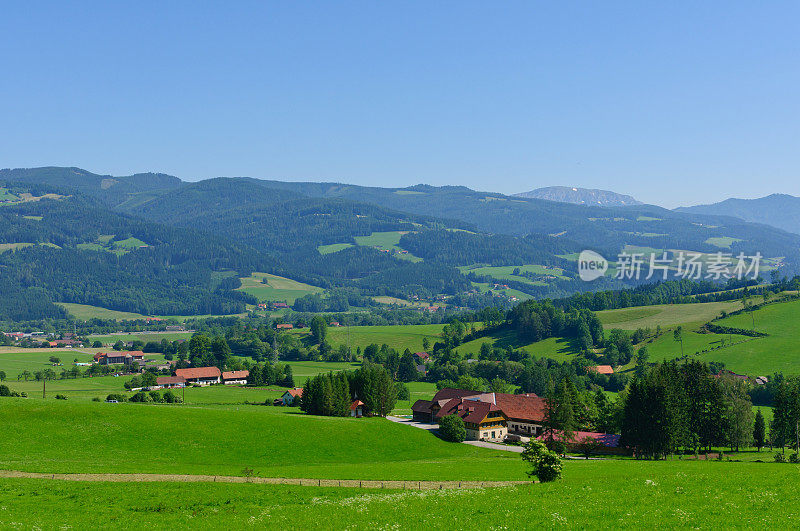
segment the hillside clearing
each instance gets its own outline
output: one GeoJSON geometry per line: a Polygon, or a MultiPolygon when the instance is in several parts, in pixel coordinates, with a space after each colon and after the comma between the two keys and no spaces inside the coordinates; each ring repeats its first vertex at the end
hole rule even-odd
{"type": "Polygon", "coordinates": [[[291,305],[296,299],[309,294],[321,293],[325,290],[321,288],[279,276],[266,273],[255,272],[249,277],[241,278],[242,286],[238,289],[256,297],[260,301],[284,301],[291,305]]]}

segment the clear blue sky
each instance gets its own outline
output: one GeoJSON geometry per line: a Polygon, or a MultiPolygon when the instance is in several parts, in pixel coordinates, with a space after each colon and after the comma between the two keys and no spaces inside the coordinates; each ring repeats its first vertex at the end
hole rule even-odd
{"type": "Polygon", "coordinates": [[[369,185],[456,184],[508,193],[559,184],[612,189],[667,206],[783,192],[800,195],[800,2],[375,2],[5,2],[0,21],[0,167],[75,165],[100,173],[167,172],[187,180],[238,175],[291,180],[331,180],[369,185]]]}

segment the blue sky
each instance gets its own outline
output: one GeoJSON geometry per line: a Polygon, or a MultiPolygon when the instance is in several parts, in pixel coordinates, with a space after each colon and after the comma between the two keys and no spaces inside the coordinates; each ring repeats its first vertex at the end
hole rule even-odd
{"type": "Polygon", "coordinates": [[[238,175],[287,180],[321,180],[385,186],[462,184],[477,189],[514,193],[552,184],[612,189],[667,207],[778,192],[800,195],[800,41],[797,37],[800,3],[794,2],[224,2],[169,2],[5,2],[0,25],[0,167],[75,165],[97,172],[121,175],[144,171],[165,171],[187,180],[238,175]]]}

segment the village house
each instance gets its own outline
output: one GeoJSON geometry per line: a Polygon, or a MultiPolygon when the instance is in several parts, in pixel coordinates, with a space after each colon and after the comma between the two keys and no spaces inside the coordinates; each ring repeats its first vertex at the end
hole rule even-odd
{"type": "MultiPolygon", "coordinates": [[[[457,405],[458,401],[487,404],[502,412],[504,419],[504,428],[503,435],[511,433],[535,437],[543,433],[544,429],[546,410],[545,400],[532,393],[519,395],[503,393],[483,393],[478,391],[444,388],[436,393],[431,401],[419,400],[412,405],[412,413],[415,421],[422,422],[437,423],[442,417],[453,413],[453,408],[457,405]]],[[[484,435],[479,429],[474,435],[479,436],[484,435]]],[[[484,423],[497,421],[497,419],[487,419],[484,423]]],[[[494,423],[495,431],[500,431],[494,423]]],[[[490,408],[487,412],[496,410],[490,408]]]]}
{"type": "Polygon", "coordinates": [[[507,418],[497,405],[471,398],[455,398],[446,402],[437,412],[435,416],[437,422],[446,416],[457,415],[463,419],[466,430],[466,440],[502,441],[507,434],[507,418]]]}
{"type": "Polygon", "coordinates": [[[293,327],[293,325],[288,323],[280,323],[282,324],[277,324],[276,327],[277,330],[291,330],[293,327]]]}
{"type": "Polygon", "coordinates": [[[413,355],[419,360],[420,363],[424,363],[429,360],[430,356],[427,352],[418,352],[413,355]]]}
{"type": "Polygon", "coordinates": [[[223,384],[228,385],[243,385],[247,384],[247,380],[249,376],[249,370],[243,370],[239,371],[222,372],[222,378],[223,384]]]}
{"type": "Polygon", "coordinates": [[[350,406],[350,417],[362,417],[363,413],[364,403],[359,400],[355,400],[350,406]]]}
{"type": "Polygon", "coordinates": [[[302,398],[303,392],[303,388],[295,388],[287,390],[282,396],[281,399],[284,405],[288,406],[297,405],[295,402],[296,400],[299,404],[299,399],[302,398]]]}
{"type": "Polygon", "coordinates": [[[158,387],[167,389],[170,388],[180,388],[185,387],[186,381],[184,377],[178,376],[170,376],[168,377],[158,377],[156,379],[158,387]]]}
{"type": "Polygon", "coordinates": [[[553,431],[540,435],[537,439],[545,443],[549,440],[556,440],[564,443],[568,451],[573,452],[580,452],[582,443],[589,439],[595,440],[596,445],[591,452],[595,454],[622,455],[630,454],[629,450],[619,445],[621,437],[620,435],[596,432],[577,431],[573,433],[571,439],[567,440],[560,431],[553,431]]]}
{"type": "Polygon", "coordinates": [[[215,367],[199,367],[197,368],[176,369],[176,375],[184,378],[187,384],[194,384],[203,386],[221,383],[221,372],[219,368],[215,367]]]}

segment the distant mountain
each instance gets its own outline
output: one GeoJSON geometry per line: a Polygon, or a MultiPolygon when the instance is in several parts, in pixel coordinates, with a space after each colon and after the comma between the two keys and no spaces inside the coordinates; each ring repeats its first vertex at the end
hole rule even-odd
{"type": "Polygon", "coordinates": [[[516,197],[520,197],[536,199],[541,199],[565,203],[602,206],[620,206],[639,205],[643,204],[629,195],[625,195],[605,190],[580,188],[560,186],[539,188],[531,191],[515,194],[516,197]]]}
{"type": "Polygon", "coordinates": [[[783,194],[773,194],[762,198],[754,199],[741,199],[733,198],[712,204],[678,208],[677,211],[690,213],[733,216],[747,221],[767,224],[793,233],[800,234],[800,197],[783,194]]]}

